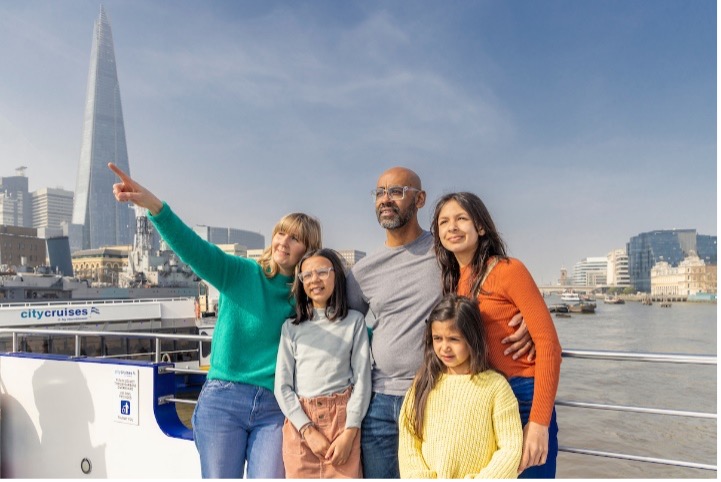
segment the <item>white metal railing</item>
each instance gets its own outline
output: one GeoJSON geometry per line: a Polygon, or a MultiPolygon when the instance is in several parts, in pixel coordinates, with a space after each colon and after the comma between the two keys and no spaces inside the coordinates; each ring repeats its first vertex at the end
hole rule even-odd
{"type": "MultiPolygon", "coordinates": [[[[210,342],[213,337],[206,335],[192,335],[142,332],[123,332],[22,328],[0,328],[0,335],[5,333],[12,337],[13,352],[19,351],[18,335],[56,335],[75,336],[75,356],[80,357],[80,337],[118,337],[155,340],[155,363],[162,362],[161,340],[182,340],[204,342],[210,342]]],[[[705,365],[717,365],[717,357],[712,355],[699,355],[579,350],[564,350],[562,354],[564,358],[576,358],[598,360],[633,361],[640,362],[705,365]]],[[[717,414],[711,413],[603,404],[558,399],[556,405],[583,409],[602,410],[686,417],[717,420],[717,414]]],[[[716,465],[600,451],[573,447],[559,446],[559,451],[570,453],[689,468],[717,471],[716,465]]],[[[206,370],[187,368],[178,368],[170,366],[161,366],[158,373],[195,374],[206,374],[206,370]]],[[[174,403],[193,404],[197,401],[167,395],[158,399],[158,404],[174,403]]],[[[142,356],[149,356],[145,352],[142,356]]]]}
{"type": "Polygon", "coordinates": [[[19,334],[42,335],[61,335],[74,337],[74,357],[81,357],[81,337],[113,337],[139,339],[155,339],[154,362],[158,363],[162,362],[162,352],[161,341],[164,340],[210,342],[213,337],[206,335],[197,335],[139,332],[92,331],[90,330],[72,330],[29,328],[0,328],[0,334],[7,333],[12,337],[12,352],[19,352],[19,334]]]}
{"type": "MultiPolygon", "coordinates": [[[[709,365],[717,366],[717,357],[713,355],[700,355],[653,353],[624,352],[581,350],[564,350],[561,355],[565,358],[574,358],[598,360],[628,361],[658,363],[709,365]]],[[[717,420],[717,414],[712,413],[663,409],[592,403],[557,399],[555,403],[560,406],[598,410],[609,410],[613,411],[687,417],[717,420]]],[[[634,455],[608,452],[564,446],[559,446],[559,450],[564,452],[633,461],[707,470],[717,471],[716,465],[634,455]]]]}
{"type": "Polygon", "coordinates": [[[654,353],[622,352],[599,350],[563,350],[562,357],[567,358],[600,359],[606,360],[629,361],[664,362],[680,364],[717,365],[717,357],[714,355],[700,355],[678,354],[654,353]]]}

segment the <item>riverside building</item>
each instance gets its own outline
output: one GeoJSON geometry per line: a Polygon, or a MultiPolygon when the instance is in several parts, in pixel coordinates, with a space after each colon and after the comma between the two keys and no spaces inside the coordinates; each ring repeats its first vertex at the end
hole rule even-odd
{"type": "Polygon", "coordinates": [[[574,265],[573,274],[573,284],[576,286],[601,286],[607,284],[607,266],[608,262],[606,257],[588,257],[580,261],[574,265]]]}
{"type": "Polygon", "coordinates": [[[717,237],[708,235],[698,235],[695,229],[680,229],[676,230],[658,230],[639,234],[631,238],[627,244],[628,262],[630,283],[638,291],[651,293],[651,270],[655,264],[662,261],[667,263],[671,267],[678,267],[681,262],[693,252],[697,256],[707,265],[717,265],[717,237]]]}
{"type": "Polygon", "coordinates": [[[676,268],[665,261],[661,261],[655,264],[651,270],[650,276],[651,284],[651,294],[655,297],[686,297],[704,293],[709,294],[717,292],[716,275],[716,265],[708,265],[692,251],[676,268]]]}
{"type": "Polygon", "coordinates": [[[621,248],[609,252],[607,256],[607,279],[606,281],[609,286],[622,287],[626,287],[630,286],[630,280],[628,268],[628,256],[625,249],[621,248]]]}

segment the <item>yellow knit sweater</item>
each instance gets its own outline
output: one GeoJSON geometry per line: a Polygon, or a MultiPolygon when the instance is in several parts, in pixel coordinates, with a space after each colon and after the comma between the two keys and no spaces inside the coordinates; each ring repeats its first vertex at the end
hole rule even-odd
{"type": "Polygon", "coordinates": [[[406,396],[401,411],[399,423],[399,463],[401,478],[516,478],[522,451],[523,436],[517,401],[507,381],[501,374],[491,370],[475,375],[442,375],[427,399],[425,411],[422,441],[414,435],[407,416],[413,405],[413,387],[406,396]]]}

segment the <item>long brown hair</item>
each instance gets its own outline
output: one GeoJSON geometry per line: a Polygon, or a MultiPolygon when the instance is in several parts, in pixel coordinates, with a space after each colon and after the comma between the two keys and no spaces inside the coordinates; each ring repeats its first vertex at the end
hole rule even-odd
{"type": "Polygon", "coordinates": [[[470,266],[471,272],[469,293],[475,297],[480,291],[487,260],[493,256],[503,259],[508,259],[505,244],[497,230],[488,210],[480,198],[475,194],[468,192],[448,193],[440,198],[435,207],[431,229],[434,239],[434,246],[436,257],[442,272],[442,286],[444,294],[457,292],[460,275],[460,266],[454,254],[443,246],[440,239],[438,224],[441,209],[450,201],[456,201],[462,209],[468,213],[477,229],[485,232],[479,239],[470,266]]]}
{"type": "Polygon", "coordinates": [[[444,296],[442,300],[434,307],[427,321],[424,337],[424,362],[414,378],[413,385],[414,392],[412,410],[407,411],[408,422],[417,438],[423,440],[423,426],[426,406],[429,395],[445,370],[445,366],[435,353],[433,345],[432,323],[442,321],[451,321],[469,346],[470,358],[470,373],[474,375],[491,369],[488,354],[487,342],[477,301],[451,293],[444,296]]]}

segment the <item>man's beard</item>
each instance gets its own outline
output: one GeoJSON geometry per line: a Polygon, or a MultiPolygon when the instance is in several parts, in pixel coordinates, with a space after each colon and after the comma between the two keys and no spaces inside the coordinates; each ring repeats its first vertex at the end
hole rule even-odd
{"type": "Polygon", "coordinates": [[[405,212],[401,212],[399,207],[394,203],[386,203],[379,205],[376,209],[376,213],[379,224],[385,229],[391,230],[400,228],[406,225],[414,216],[417,210],[415,204],[412,204],[405,212]],[[381,219],[380,211],[385,208],[389,208],[393,210],[394,214],[393,218],[387,218],[381,219]]]}

